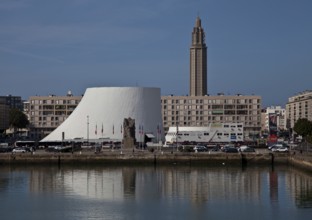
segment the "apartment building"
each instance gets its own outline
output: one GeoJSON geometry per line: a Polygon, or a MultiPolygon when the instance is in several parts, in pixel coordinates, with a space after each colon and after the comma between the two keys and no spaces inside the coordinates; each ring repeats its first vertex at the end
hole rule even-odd
{"type": "Polygon", "coordinates": [[[22,111],[23,110],[23,106],[21,96],[15,96],[9,95],[7,96],[0,96],[0,131],[3,131],[9,128],[9,113],[10,109],[16,108],[22,111]]]}
{"type": "Polygon", "coordinates": [[[267,107],[264,112],[264,130],[269,131],[269,127],[270,117],[271,115],[271,119],[273,116],[276,122],[277,130],[279,131],[286,130],[286,109],[281,107],[282,106],[269,106],[271,107],[267,107]]]}
{"type": "Polygon", "coordinates": [[[305,118],[311,121],[312,121],[312,90],[308,90],[298,93],[298,94],[291,97],[289,97],[288,102],[286,105],[286,112],[287,128],[293,128],[297,120],[301,118],[305,118]]]}
{"type": "Polygon", "coordinates": [[[161,97],[163,124],[165,132],[168,131],[170,126],[207,126],[211,123],[244,123],[244,128],[245,140],[251,140],[259,136],[261,129],[261,96],[247,96],[241,95],[225,96],[220,94],[216,96],[163,96],[161,97]]]}
{"type": "Polygon", "coordinates": [[[25,103],[25,110],[28,111],[27,114],[28,115],[31,127],[31,131],[30,134],[31,138],[40,139],[46,136],[68,118],[68,117],[74,110],[82,99],[82,96],[73,96],[70,91],[66,96],[57,96],[53,95],[45,96],[34,96],[30,97],[28,103],[25,103]]]}

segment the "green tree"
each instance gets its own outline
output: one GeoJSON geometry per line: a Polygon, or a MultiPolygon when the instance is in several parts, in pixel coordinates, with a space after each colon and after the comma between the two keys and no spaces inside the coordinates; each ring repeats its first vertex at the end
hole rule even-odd
{"type": "MultiPolygon", "coordinates": [[[[294,126],[294,130],[297,134],[302,136],[305,140],[305,138],[312,135],[312,122],[306,119],[307,118],[301,118],[303,119],[298,119],[294,126]]],[[[308,139],[310,139],[309,137],[308,139]]]]}
{"type": "Polygon", "coordinates": [[[312,134],[311,134],[306,137],[307,142],[312,143],[312,134]]]}
{"type": "Polygon", "coordinates": [[[27,117],[23,112],[18,109],[11,109],[9,113],[9,124],[11,128],[18,129],[26,128],[29,124],[29,121],[27,117]]]}

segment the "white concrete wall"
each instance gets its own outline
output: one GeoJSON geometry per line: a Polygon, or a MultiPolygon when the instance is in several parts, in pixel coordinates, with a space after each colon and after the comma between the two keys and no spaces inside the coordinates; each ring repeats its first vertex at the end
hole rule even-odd
{"type": "Polygon", "coordinates": [[[122,138],[121,128],[124,118],[131,118],[135,119],[136,131],[136,138],[138,141],[140,137],[139,130],[139,126],[143,126],[144,132],[152,133],[157,137],[157,126],[159,126],[163,135],[161,110],[160,88],[124,87],[100,87],[98,88],[88,88],[85,93],[81,101],[72,114],[63,123],[44,139],[41,141],[57,141],[62,140],[62,132],[65,132],[65,139],[72,139],[76,138],[91,139],[107,138],[121,140],[122,138]],[[104,130],[102,134],[102,124],[104,130]],[[89,138],[87,134],[89,129],[89,138]],[[97,134],[95,134],[95,130],[97,130],[97,134]]]}

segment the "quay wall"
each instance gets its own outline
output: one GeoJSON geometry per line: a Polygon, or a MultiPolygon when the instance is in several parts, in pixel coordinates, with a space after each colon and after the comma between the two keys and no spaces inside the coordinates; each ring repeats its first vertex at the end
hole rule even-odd
{"type": "Polygon", "coordinates": [[[290,164],[296,167],[307,170],[312,171],[312,153],[310,153],[298,154],[294,153],[289,156],[289,164],[290,164]]]}
{"type": "Polygon", "coordinates": [[[22,154],[0,154],[0,165],[14,165],[19,164],[23,165],[32,164],[47,164],[51,165],[72,164],[90,164],[135,165],[143,164],[146,165],[169,165],[173,164],[192,165],[255,165],[262,164],[266,165],[281,164],[289,164],[289,154],[278,154],[266,153],[258,154],[250,153],[242,154],[238,153],[234,154],[218,153],[214,154],[202,153],[180,153],[182,152],[164,153],[138,152],[134,153],[130,152],[123,153],[117,152],[101,153],[97,154],[93,153],[81,153],[83,154],[75,153],[37,154],[32,154],[28,153],[22,154]]]}

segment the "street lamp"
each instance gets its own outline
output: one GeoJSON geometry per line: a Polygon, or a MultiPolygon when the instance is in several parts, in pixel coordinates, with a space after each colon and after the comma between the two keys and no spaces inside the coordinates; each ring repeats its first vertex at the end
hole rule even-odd
{"type": "Polygon", "coordinates": [[[178,152],[178,132],[179,134],[178,129],[178,122],[176,125],[176,146],[178,152]]]}
{"type": "Polygon", "coordinates": [[[87,115],[87,143],[89,146],[89,115],[87,115]]]}

